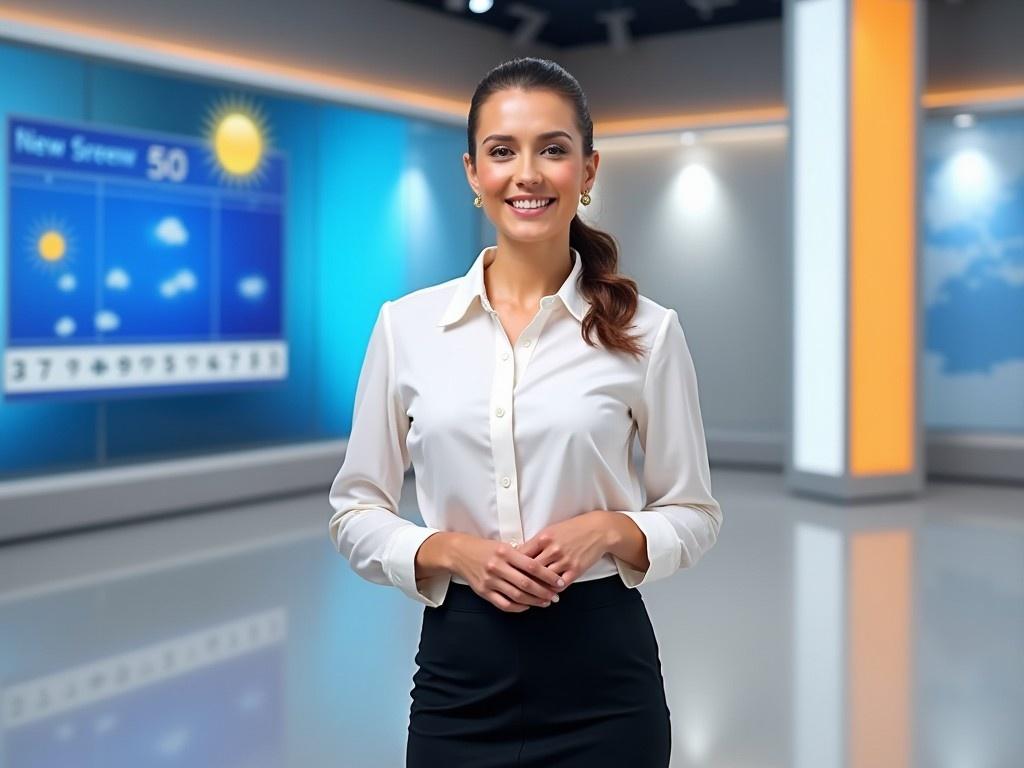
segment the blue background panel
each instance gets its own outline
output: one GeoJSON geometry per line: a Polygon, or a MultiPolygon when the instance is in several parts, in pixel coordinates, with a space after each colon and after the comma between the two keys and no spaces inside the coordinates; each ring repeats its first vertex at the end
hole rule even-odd
{"type": "Polygon", "coordinates": [[[957,128],[948,118],[929,120],[925,134],[923,173],[923,243],[926,327],[924,366],[925,417],[928,427],[959,431],[1024,433],[1024,116],[1017,114],[980,114],[970,128],[957,128]]]}
{"type": "MultiPolygon", "coordinates": [[[[180,199],[174,214],[188,220],[191,239],[229,238],[240,246],[225,256],[217,297],[192,296],[176,305],[175,329],[203,335],[215,324],[228,339],[280,334],[289,345],[288,380],[217,392],[144,392],[92,401],[0,401],[0,477],[5,477],[342,437],[350,430],[355,387],[372,325],[382,302],[464,273],[479,251],[480,213],[474,207],[461,165],[465,128],[233,86],[2,44],[0,68],[24,74],[0,90],[0,120],[14,116],[205,139],[214,115],[238,103],[259,114],[272,149],[280,154],[286,186],[282,216],[255,224],[249,215],[258,201],[225,209],[222,228],[204,226],[180,199]],[[283,258],[278,269],[270,256],[278,241],[283,258]],[[211,301],[219,310],[212,315],[196,308],[211,301]]],[[[96,295],[123,320],[107,340],[133,341],[166,331],[165,310],[105,289],[105,275],[138,248],[146,252],[148,266],[131,271],[132,283],[158,287],[169,263],[139,222],[152,213],[154,200],[118,186],[109,190],[114,211],[89,227],[85,213],[70,226],[83,261],[101,226],[112,244],[102,255],[104,271],[75,277],[82,303],[67,302],[78,333],[94,332],[94,310],[83,297],[96,295]]],[[[28,331],[54,339],[51,304],[68,298],[54,293],[55,276],[38,269],[28,249],[19,264],[16,254],[2,254],[34,281],[26,299],[40,308],[28,331]]],[[[31,195],[10,219],[31,241],[31,195]]],[[[196,276],[196,289],[219,284],[198,261],[180,253],[196,276]]],[[[2,308],[0,323],[6,323],[9,307],[2,308]]]]}

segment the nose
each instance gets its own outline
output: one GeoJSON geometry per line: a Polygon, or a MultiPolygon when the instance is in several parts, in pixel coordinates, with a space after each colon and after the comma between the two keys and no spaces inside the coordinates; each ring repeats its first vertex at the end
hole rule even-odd
{"type": "Polygon", "coordinates": [[[529,159],[525,159],[519,167],[516,176],[516,182],[525,185],[537,185],[540,181],[540,175],[536,166],[531,163],[529,159]]]}

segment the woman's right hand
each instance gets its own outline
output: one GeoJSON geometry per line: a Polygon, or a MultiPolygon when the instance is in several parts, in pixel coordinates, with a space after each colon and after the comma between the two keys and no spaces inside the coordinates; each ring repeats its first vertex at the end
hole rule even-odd
{"type": "Polygon", "coordinates": [[[476,593],[500,609],[507,612],[523,612],[532,606],[544,607],[558,601],[560,575],[532,558],[524,555],[507,543],[465,534],[453,540],[450,554],[452,571],[462,577],[476,593]]]}

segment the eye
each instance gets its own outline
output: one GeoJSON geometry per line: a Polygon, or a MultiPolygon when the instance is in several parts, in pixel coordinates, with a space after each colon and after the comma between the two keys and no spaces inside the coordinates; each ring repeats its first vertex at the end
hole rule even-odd
{"type": "MultiPolygon", "coordinates": [[[[507,147],[503,145],[498,145],[488,152],[489,156],[500,158],[506,158],[511,154],[511,150],[507,147]],[[504,152],[500,154],[499,152],[504,152]]],[[[555,144],[547,146],[544,151],[555,150],[552,154],[555,155],[562,155],[567,154],[566,150],[559,145],[555,144]]]]}

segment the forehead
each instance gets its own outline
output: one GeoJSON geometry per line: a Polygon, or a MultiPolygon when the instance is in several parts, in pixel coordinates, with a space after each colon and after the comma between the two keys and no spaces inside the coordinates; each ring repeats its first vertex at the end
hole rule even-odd
{"type": "Polygon", "coordinates": [[[542,90],[525,91],[516,89],[499,91],[491,95],[481,107],[478,117],[478,136],[484,137],[491,133],[530,135],[558,129],[564,130],[574,135],[578,133],[575,123],[573,108],[567,99],[550,91],[542,90]]]}

